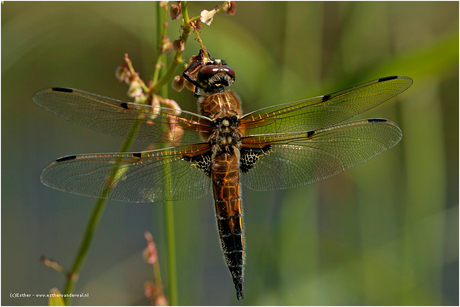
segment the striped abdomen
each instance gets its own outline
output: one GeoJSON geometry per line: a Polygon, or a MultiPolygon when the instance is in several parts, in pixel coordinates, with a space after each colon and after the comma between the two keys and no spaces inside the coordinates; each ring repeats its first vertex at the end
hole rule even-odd
{"type": "Polygon", "coordinates": [[[243,240],[242,217],[239,178],[239,166],[238,155],[234,153],[224,152],[216,155],[212,168],[212,176],[215,205],[218,229],[224,255],[236,289],[238,299],[243,299],[243,240]]]}

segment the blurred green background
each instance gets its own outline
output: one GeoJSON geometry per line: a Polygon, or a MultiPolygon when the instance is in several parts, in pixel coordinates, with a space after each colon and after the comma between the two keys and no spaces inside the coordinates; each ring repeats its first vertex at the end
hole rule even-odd
{"type": "MultiPolygon", "coordinates": [[[[414,85],[406,92],[359,117],[378,117],[391,119],[403,129],[404,137],[396,147],[367,163],[316,184],[282,191],[260,192],[243,189],[246,244],[245,299],[241,304],[254,305],[459,305],[458,151],[459,61],[459,2],[239,2],[235,16],[216,15],[211,26],[203,25],[201,36],[212,56],[225,59],[236,71],[235,89],[243,100],[245,112],[272,105],[329,93],[387,75],[406,75],[414,78],[414,85]]],[[[10,293],[46,293],[53,287],[63,288],[65,277],[40,263],[40,256],[45,255],[68,269],[72,263],[95,200],[47,188],[38,180],[41,169],[56,158],[69,154],[117,151],[122,140],[101,134],[66,121],[35,105],[31,99],[34,92],[44,87],[67,86],[127,101],[126,85],[115,80],[114,69],[122,63],[126,52],[145,81],[152,75],[156,58],[156,4],[148,2],[6,2],[1,5],[2,16],[2,305],[46,305],[48,300],[33,298],[10,299],[10,293]]],[[[72,300],[75,305],[129,305],[150,304],[143,294],[143,283],[152,277],[151,266],[143,261],[144,231],[151,231],[158,248],[163,277],[166,285],[166,253],[163,204],[132,204],[109,201],[75,291],[89,293],[91,297],[72,300]]],[[[200,200],[175,202],[179,291],[179,303],[185,305],[238,305],[231,279],[222,257],[216,230],[212,200],[209,195],[200,200]]],[[[196,101],[191,91],[171,92],[170,96],[186,110],[196,111],[196,101]]],[[[216,3],[189,3],[190,14],[196,16],[204,9],[211,10],[216,3]]],[[[200,45],[190,36],[184,58],[197,53],[200,45]]],[[[180,21],[169,21],[170,40],[178,38],[180,21]]],[[[136,144],[134,150],[144,149],[148,144],[136,144]]]]}

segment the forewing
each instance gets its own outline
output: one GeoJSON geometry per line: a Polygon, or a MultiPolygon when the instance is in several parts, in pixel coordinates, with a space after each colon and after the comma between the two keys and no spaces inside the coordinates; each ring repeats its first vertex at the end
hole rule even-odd
{"type": "Polygon", "coordinates": [[[209,120],[205,117],[189,112],[165,108],[126,102],[121,101],[74,89],[62,88],[47,88],[36,92],[33,96],[34,102],[48,110],[70,121],[106,134],[155,143],[164,142],[172,143],[176,145],[180,143],[185,144],[202,142],[199,131],[209,131],[211,128],[209,120]]]}
{"type": "Polygon", "coordinates": [[[301,132],[314,130],[333,125],[339,123],[356,115],[366,111],[382,103],[404,91],[412,85],[412,79],[405,76],[393,76],[378,79],[344,90],[331,94],[308,99],[292,103],[283,104],[271,107],[264,108],[254,112],[244,115],[241,120],[240,128],[245,135],[276,133],[301,132]]]}
{"type": "Polygon", "coordinates": [[[364,162],[382,153],[397,144],[402,139],[402,133],[398,126],[392,122],[384,119],[370,119],[346,123],[300,134],[290,133],[253,136],[244,139],[241,154],[242,165],[246,165],[246,169],[242,171],[241,181],[246,186],[252,189],[261,191],[285,189],[305,185],[325,179],[364,162]]]}
{"type": "Polygon", "coordinates": [[[151,202],[171,200],[187,200],[199,198],[207,194],[211,186],[210,181],[205,171],[207,160],[202,158],[210,155],[210,146],[206,143],[164,149],[134,153],[116,153],[76,155],[64,157],[57,160],[45,167],[41,174],[41,181],[47,186],[64,191],[87,196],[130,202],[151,202]]]}

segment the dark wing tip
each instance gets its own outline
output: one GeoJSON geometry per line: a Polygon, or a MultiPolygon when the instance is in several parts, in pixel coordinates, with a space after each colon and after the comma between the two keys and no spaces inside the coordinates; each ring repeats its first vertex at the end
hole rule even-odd
{"type": "Polygon", "coordinates": [[[72,93],[73,91],[73,90],[69,88],[59,87],[54,87],[53,86],[52,91],[64,92],[68,93],[72,93]]]}
{"type": "Polygon", "coordinates": [[[372,119],[368,119],[368,122],[371,123],[384,123],[388,121],[389,120],[378,118],[374,118],[372,119]]]}
{"type": "Polygon", "coordinates": [[[70,156],[65,156],[57,159],[55,162],[59,163],[62,162],[76,159],[76,155],[68,155],[70,156]]]}
{"type": "Polygon", "coordinates": [[[395,76],[391,76],[383,77],[378,79],[378,82],[383,82],[398,79],[405,80],[409,81],[409,83],[408,87],[412,85],[413,83],[413,79],[407,76],[399,75],[395,76]]]}
{"type": "Polygon", "coordinates": [[[41,106],[44,106],[46,98],[42,98],[44,97],[48,94],[54,92],[68,93],[72,93],[75,91],[74,90],[70,88],[60,87],[54,87],[50,88],[46,88],[39,90],[33,94],[32,99],[35,103],[41,106]]]}
{"type": "Polygon", "coordinates": [[[396,79],[399,77],[397,76],[389,76],[387,77],[380,78],[379,77],[378,82],[380,82],[391,80],[396,79]]]}

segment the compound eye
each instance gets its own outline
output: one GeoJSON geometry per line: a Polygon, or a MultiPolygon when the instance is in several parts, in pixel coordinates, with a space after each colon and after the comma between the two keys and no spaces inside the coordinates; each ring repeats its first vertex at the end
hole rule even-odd
{"type": "Polygon", "coordinates": [[[226,65],[222,65],[208,64],[200,69],[199,74],[201,79],[208,79],[217,73],[222,72],[224,72],[231,76],[233,80],[234,78],[235,80],[235,74],[234,70],[230,67],[226,65]]]}
{"type": "Polygon", "coordinates": [[[219,72],[219,65],[215,65],[211,64],[212,65],[207,65],[201,68],[199,72],[200,78],[201,79],[208,79],[212,77],[215,74],[219,72]]]}
{"type": "Polygon", "coordinates": [[[221,71],[223,71],[229,74],[232,78],[233,79],[235,79],[235,74],[234,70],[230,67],[226,65],[222,65],[221,67],[221,71]]]}

